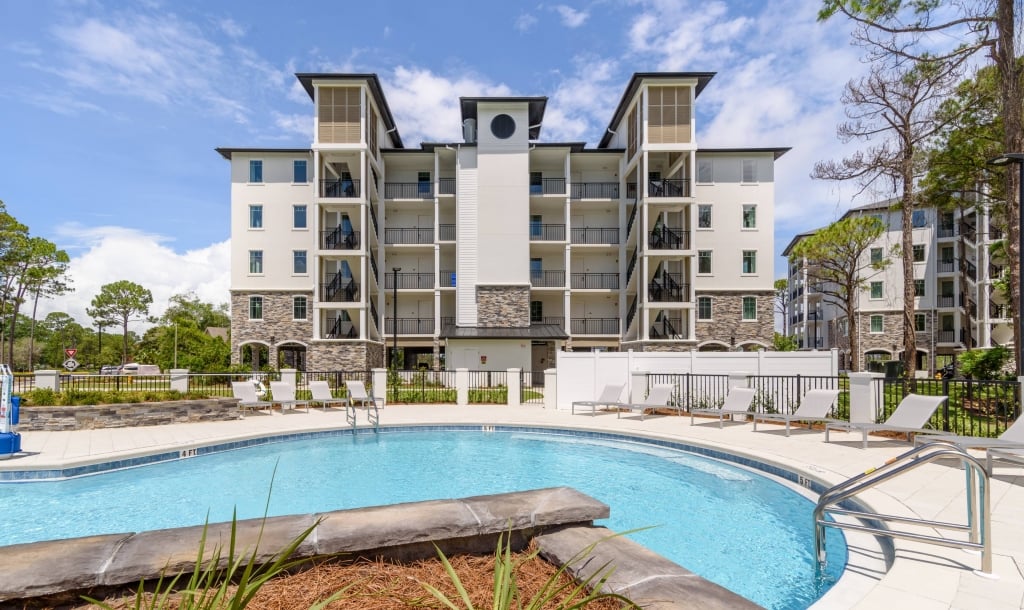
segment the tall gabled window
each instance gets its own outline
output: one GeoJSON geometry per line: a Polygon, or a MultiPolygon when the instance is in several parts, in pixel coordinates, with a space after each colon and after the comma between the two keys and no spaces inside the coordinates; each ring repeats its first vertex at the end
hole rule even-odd
{"type": "Polygon", "coordinates": [[[249,183],[263,183],[263,164],[262,160],[249,160],[249,183]]]}

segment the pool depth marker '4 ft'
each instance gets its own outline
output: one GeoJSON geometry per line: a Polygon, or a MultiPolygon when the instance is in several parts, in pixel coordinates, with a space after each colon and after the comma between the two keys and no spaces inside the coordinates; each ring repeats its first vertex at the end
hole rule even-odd
{"type": "Polygon", "coordinates": [[[4,364],[0,364],[0,459],[8,458],[21,451],[20,440],[20,435],[14,431],[14,427],[18,422],[18,398],[12,396],[13,382],[13,375],[9,367],[4,364]]]}

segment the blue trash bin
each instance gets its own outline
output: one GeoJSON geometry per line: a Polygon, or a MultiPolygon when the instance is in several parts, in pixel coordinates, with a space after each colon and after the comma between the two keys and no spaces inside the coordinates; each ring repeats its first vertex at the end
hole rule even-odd
{"type": "Polygon", "coordinates": [[[11,425],[18,425],[20,416],[20,396],[11,396],[11,425]]]}

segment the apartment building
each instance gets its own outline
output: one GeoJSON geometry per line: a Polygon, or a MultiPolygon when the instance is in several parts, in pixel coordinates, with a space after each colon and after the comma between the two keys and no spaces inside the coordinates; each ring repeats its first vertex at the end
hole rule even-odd
{"type": "Polygon", "coordinates": [[[542,370],[553,365],[557,350],[625,350],[756,349],[772,345],[774,165],[786,148],[704,148],[697,145],[694,106],[714,73],[634,73],[599,144],[542,141],[546,97],[461,97],[462,141],[404,145],[376,74],[296,74],[313,102],[310,149],[217,148],[231,166],[231,338],[233,362],[288,365],[310,370],[358,370],[395,363],[403,367],[542,370]]]}
{"type": "MultiPolygon", "coordinates": [[[[915,286],[915,335],[917,347],[917,367],[921,374],[932,374],[967,349],[984,348],[1012,342],[1013,332],[1005,294],[998,286],[1006,271],[991,246],[1002,238],[1002,231],[992,224],[987,208],[971,206],[950,211],[924,206],[913,211],[913,275],[915,286]]],[[[863,266],[870,260],[891,259],[891,264],[882,271],[866,270],[864,277],[867,286],[857,301],[862,363],[903,358],[903,281],[905,270],[899,249],[902,243],[902,215],[898,201],[888,200],[853,208],[844,215],[873,215],[885,224],[886,230],[864,255],[863,266]]],[[[808,278],[808,261],[792,258],[792,252],[797,243],[814,234],[813,230],[795,236],[783,252],[789,258],[787,322],[789,335],[804,349],[840,349],[842,367],[849,362],[849,326],[844,312],[808,278]]]]}

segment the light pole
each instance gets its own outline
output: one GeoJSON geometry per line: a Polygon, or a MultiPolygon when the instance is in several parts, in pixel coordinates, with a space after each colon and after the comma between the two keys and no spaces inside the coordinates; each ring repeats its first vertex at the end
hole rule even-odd
{"type": "Polygon", "coordinates": [[[398,339],[397,301],[398,279],[398,274],[402,269],[399,267],[393,267],[393,303],[392,330],[393,342],[392,365],[392,369],[397,371],[398,363],[397,353],[398,339]]]}
{"type": "Polygon", "coordinates": [[[1024,229],[1024,153],[1004,153],[998,157],[988,160],[987,164],[995,166],[1005,166],[1016,163],[1019,171],[1018,180],[1018,256],[1018,265],[1016,274],[1018,291],[1018,304],[1016,321],[1014,331],[1015,346],[1018,353],[1017,366],[1017,377],[1024,375],[1024,345],[1023,339],[1024,335],[1021,331],[1022,321],[1024,321],[1024,289],[1022,289],[1021,275],[1024,270],[1024,245],[1021,240],[1024,229]]]}

